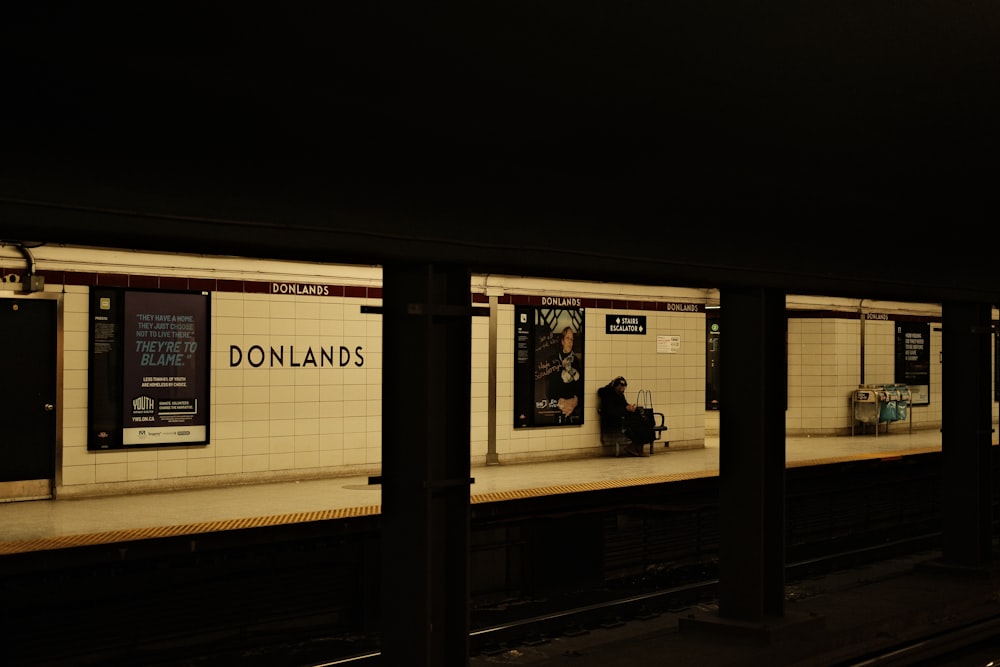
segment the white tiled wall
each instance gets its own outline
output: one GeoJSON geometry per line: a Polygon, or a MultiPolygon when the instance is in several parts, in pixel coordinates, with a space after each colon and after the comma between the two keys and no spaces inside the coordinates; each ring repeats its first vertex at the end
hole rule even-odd
{"type": "Polygon", "coordinates": [[[335,466],[347,474],[376,470],[381,459],[381,316],[361,313],[361,305],[375,305],[368,299],[233,293],[213,293],[212,433],[211,442],[216,449],[216,473],[237,474],[288,471],[317,472],[335,466]],[[253,345],[265,351],[264,362],[255,368],[247,361],[253,345]],[[233,366],[230,351],[234,345],[244,352],[242,363],[233,366]],[[341,346],[349,351],[341,367],[341,346]],[[283,354],[272,363],[271,349],[283,354]],[[334,363],[326,361],[324,350],[334,363]]]}
{"type": "MultiPolygon", "coordinates": [[[[786,415],[786,434],[791,435],[849,435],[852,427],[852,392],[861,384],[889,384],[895,382],[895,332],[893,320],[870,320],[864,322],[864,351],[861,344],[862,324],[858,319],[796,317],[791,311],[788,321],[788,401],[786,415]]],[[[939,428],[941,423],[941,323],[931,323],[929,356],[931,364],[930,373],[929,403],[911,406],[907,421],[888,425],[891,430],[909,428],[912,420],[912,429],[939,428]]],[[[719,429],[719,412],[708,411],[705,420],[705,433],[717,436],[719,429]]],[[[1000,404],[993,401],[993,422],[998,420],[1000,404]]],[[[856,424],[855,432],[860,432],[861,424],[856,424]]]]}
{"type": "Polygon", "coordinates": [[[345,474],[377,470],[381,459],[381,318],[376,314],[363,314],[360,307],[371,300],[346,298],[324,303],[314,297],[217,292],[212,294],[212,349],[210,445],[88,452],[87,448],[88,288],[67,286],[64,298],[64,335],[63,444],[61,478],[56,482],[67,491],[75,487],[142,486],[146,483],[172,480],[188,483],[214,478],[232,482],[257,478],[329,474],[332,467],[345,474]],[[230,345],[246,350],[253,344],[267,350],[284,348],[284,364],[251,367],[246,361],[235,367],[230,364],[230,345]],[[320,365],[320,349],[334,347],[335,365],[290,367],[293,347],[301,365],[306,350],[312,349],[320,365]],[[340,345],[350,349],[347,365],[340,367],[340,345]]]}
{"type": "MultiPolygon", "coordinates": [[[[597,390],[620,374],[629,381],[628,399],[636,403],[639,390],[648,390],[653,408],[664,414],[669,430],[665,439],[678,444],[704,443],[705,339],[705,313],[666,313],[588,308],[585,315],[584,358],[585,408],[583,425],[565,427],[515,428],[513,421],[514,354],[514,305],[499,305],[498,310],[497,390],[497,413],[496,453],[501,463],[578,456],[593,456],[599,449],[600,437],[597,390]],[[644,335],[606,335],[605,315],[609,313],[624,315],[646,315],[648,330],[644,335]],[[657,353],[657,336],[679,336],[681,345],[675,354],[657,353]]],[[[485,396],[477,400],[476,387],[483,393],[487,390],[488,356],[476,351],[488,351],[488,322],[474,323],[473,410],[473,463],[484,463],[488,446],[486,426],[488,415],[485,396]],[[483,412],[476,414],[480,404],[483,412]]]]}
{"type": "MultiPolygon", "coordinates": [[[[64,291],[62,303],[63,313],[63,358],[62,435],[61,467],[56,469],[56,485],[88,485],[98,483],[99,479],[96,457],[87,450],[89,322],[89,287],[67,286],[58,288],[64,291]]],[[[115,456],[101,472],[102,476],[121,477],[125,475],[126,462],[115,456]]],[[[47,286],[46,290],[54,290],[55,286],[47,286]]]]}
{"type": "MultiPolygon", "coordinates": [[[[851,433],[853,407],[851,401],[852,392],[862,384],[890,384],[895,382],[895,329],[893,321],[870,320],[863,323],[859,319],[821,318],[797,318],[793,316],[788,319],[788,408],[786,418],[787,433],[791,435],[842,435],[851,433]],[[864,345],[862,350],[862,327],[864,331],[864,345]]],[[[939,427],[941,419],[941,370],[938,361],[941,342],[940,324],[932,324],[930,339],[931,379],[929,404],[912,406],[909,415],[914,429],[939,427]]],[[[910,428],[910,421],[889,425],[890,429],[910,428]]]]}
{"type": "MultiPolygon", "coordinates": [[[[381,316],[362,313],[361,305],[381,306],[378,299],[259,294],[219,291],[212,293],[211,443],[207,445],[88,452],[87,447],[89,287],[48,284],[46,290],[63,292],[63,355],[62,446],[56,483],[63,495],[96,493],[347,474],[377,474],[381,460],[381,316]],[[352,352],[347,365],[289,367],[293,347],[300,355],[342,345],[352,352]],[[252,345],[285,350],[287,364],[231,365],[229,349],[234,345],[245,351],[252,345]],[[354,350],[360,347],[364,362],[358,366],[354,350]]],[[[599,454],[600,448],[596,390],[619,374],[629,379],[629,399],[636,400],[639,389],[649,389],[655,410],[665,413],[670,443],[700,446],[706,434],[718,434],[718,411],[705,411],[705,313],[587,307],[584,343],[586,401],[584,425],[567,427],[515,428],[513,421],[514,305],[497,302],[496,405],[493,451],[501,463],[599,454]],[[605,334],[605,315],[646,315],[648,330],[644,335],[605,334]],[[657,336],[675,337],[680,343],[674,354],[657,349],[657,336]]],[[[796,317],[791,311],[788,322],[788,434],[845,434],[852,427],[850,395],[862,380],[866,383],[889,383],[894,379],[895,341],[892,321],[865,321],[863,356],[860,321],[855,317],[796,317]]],[[[471,455],[474,466],[485,463],[491,447],[489,317],[472,318],[471,419],[471,455]]],[[[530,292],[633,301],[690,299],[692,290],[537,280],[507,279],[530,292]]],[[[931,402],[911,408],[914,428],[934,428],[941,422],[940,326],[931,325],[931,402]]],[[[279,263],[283,280],[378,284],[371,267],[351,273],[351,267],[291,267],[279,263]]],[[[165,266],[149,269],[159,274],[210,275],[212,270],[192,259],[190,268],[153,258],[165,266]]],[[[116,267],[135,271],[145,263],[145,256],[115,252],[116,267]]],[[[256,260],[254,277],[270,265],[256,260]]]]}
{"type": "MultiPolygon", "coordinates": [[[[894,323],[890,321],[866,321],[865,326],[865,384],[888,384],[894,382],[895,346],[895,330],[894,323]]],[[[913,428],[940,428],[942,416],[942,406],[941,339],[941,322],[931,323],[930,330],[929,350],[930,372],[929,404],[912,406],[909,414],[912,418],[913,428]]],[[[993,401],[993,420],[997,418],[997,404],[993,401]]],[[[902,428],[902,424],[894,426],[890,424],[891,429],[902,428]]]]}
{"type": "Polygon", "coordinates": [[[786,432],[790,434],[841,434],[850,427],[850,392],[858,386],[860,371],[860,330],[858,321],[833,318],[789,318],[788,323],[788,400],[786,418],[786,432]]]}

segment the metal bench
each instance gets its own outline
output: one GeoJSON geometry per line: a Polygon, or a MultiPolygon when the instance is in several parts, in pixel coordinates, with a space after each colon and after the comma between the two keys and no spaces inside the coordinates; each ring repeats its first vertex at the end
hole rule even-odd
{"type": "MultiPolygon", "coordinates": [[[[620,456],[622,448],[632,444],[632,440],[626,435],[625,417],[620,418],[619,423],[613,424],[601,417],[601,444],[606,447],[613,447],[615,457],[620,456]]],[[[651,426],[653,433],[653,440],[649,443],[650,455],[654,454],[655,442],[665,441],[665,446],[669,446],[669,442],[663,440],[663,434],[669,429],[665,423],[665,414],[657,412],[648,407],[642,407],[642,414],[651,421],[651,426]]],[[[646,400],[651,401],[647,390],[645,394],[646,400]]],[[[602,396],[598,391],[599,399],[602,396]]],[[[599,406],[598,413],[602,411],[599,406]]]]}

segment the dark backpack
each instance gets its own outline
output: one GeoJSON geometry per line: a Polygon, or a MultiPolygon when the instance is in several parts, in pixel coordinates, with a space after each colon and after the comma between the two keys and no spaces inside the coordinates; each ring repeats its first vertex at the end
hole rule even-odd
{"type": "Polygon", "coordinates": [[[637,407],[635,411],[626,413],[624,420],[624,430],[627,437],[636,445],[644,445],[653,442],[655,436],[653,428],[653,413],[641,407],[637,407]]]}

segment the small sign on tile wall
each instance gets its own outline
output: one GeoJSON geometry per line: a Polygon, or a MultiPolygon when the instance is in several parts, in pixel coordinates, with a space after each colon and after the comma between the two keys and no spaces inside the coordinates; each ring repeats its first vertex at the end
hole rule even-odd
{"type": "Polygon", "coordinates": [[[657,354],[675,354],[679,352],[681,339],[679,335],[657,335],[657,354]]]}

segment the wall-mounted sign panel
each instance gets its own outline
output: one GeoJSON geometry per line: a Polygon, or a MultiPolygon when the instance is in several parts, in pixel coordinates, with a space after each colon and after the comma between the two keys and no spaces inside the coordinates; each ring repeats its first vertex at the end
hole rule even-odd
{"type": "Polygon", "coordinates": [[[210,296],[203,292],[168,292],[95,287],[91,291],[89,413],[88,424],[88,450],[207,444],[209,435],[210,296]]]}
{"type": "Polygon", "coordinates": [[[681,346],[681,337],[678,335],[658,335],[656,338],[658,354],[674,354],[679,353],[681,346]]]}
{"type": "Polygon", "coordinates": [[[930,324],[922,322],[897,321],[895,343],[895,370],[894,379],[897,384],[905,384],[911,389],[911,405],[929,405],[930,367],[930,324]]]}
{"type": "Polygon", "coordinates": [[[717,310],[713,310],[712,315],[706,317],[706,410],[720,410],[720,391],[721,387],[720,378],[720,321],[717,310]]]}
{"type": "Polygon", "coordinates": [[[606,314],[606,334],[632,334],[645,335],[647,331],[646,316],[606,314]]]}
{"type": "Polygon", "coordinates": [[[584,421],[584,309],[576,307],[543,307],[520,305],[515,307],[514,426],[522,427],[582,425],[584,421]]]}

